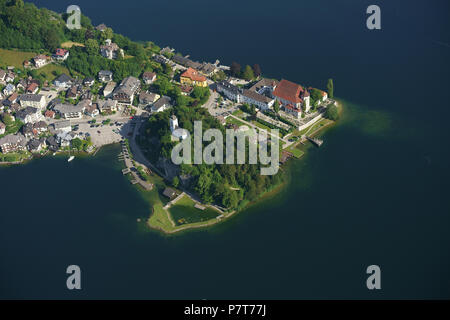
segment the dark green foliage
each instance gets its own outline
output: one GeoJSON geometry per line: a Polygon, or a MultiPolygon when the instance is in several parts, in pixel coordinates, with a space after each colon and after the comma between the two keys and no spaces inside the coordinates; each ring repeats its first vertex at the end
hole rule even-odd
{"type": "Polygon", "coordinates": [[[329,105],[327,109],[325,115],[325,117],[329,119],[334,121],[338,120],[339,116],[338,110],[336,106],[334,105],[329,105]]]}

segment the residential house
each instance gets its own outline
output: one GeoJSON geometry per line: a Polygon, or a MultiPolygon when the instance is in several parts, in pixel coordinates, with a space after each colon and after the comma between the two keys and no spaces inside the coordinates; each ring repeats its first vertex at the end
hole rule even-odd
{"type": "Polygon", "coordinates": [[[101,101],[98,103],[98,107],[101,113],[112,113],[118,111],[118,104],[116,100],[109,99],[105,101],[101,101]]]}
{"type": "Polygon", "coordinates": [[[303,107],[305,112],[308,112],[310,108],[310,95],[308,91],[301,86],[297,84],[284,79],[279,82],[276,88],[273,92],[273,96],[283,105],[293,105],[294,109],[298,109],[303,107]]]}
{"type": "Polygon", "coordinates": [[[172,200],[173,199],[174,199],[177,194],[175,190],[171,188],[167,188],[163,191],[163,195],[168,198],[172,200]]]}
{"type": "Polygon", "coordinates": [[[117,59],[119,55],[125,56],[123,50],[119,48],[119,46],[115,43],[114,43],[109,39],[105,40],[105,45],[100,46],[100,52],[102,56],[108,59],[117,59]]]}
{"type": "Polygon", "coordinates": [[[117,83],[115,82],[108,82],[105,86],[103,90],[103,93],[104,97],[108,98],[111,97],[112,93],[113,93],[115,88],[116,88],[117,83]]]}
{"type": "Polygon", "coordinates": [[[56,135],[56,139],[58,143],[59,143],[61,147],[68,147],[70,146],[71,142],[74,138],[74,136],[70,133],[72,132],[60,132],[56,135]]]}
{"type": "Polygon", "coordinates": [[[221,93],[222,94],[227,98],[233,101],[235,101],[239,103],[241,102],[240,99],[241,89],[226,81],[222,81],[218,83],[217,84],[217,92],[221,93]]]}
{"type": "Polygon", "coordinates": [[[13,84],[9,83],[8,83],[3,90],[3,94],[6,96],[8,96],[14,93],[16,89],[16,88],[13,84]]]}
{"type": "Polygon", "coordinates": [[[18,97],[20,102],[21,107],[25,107],[29,106],[37,108],[41,110],[45,108],[46,106],[46,100],[44,95],[32,94],[23,94],[18,97]]]}
{"type": "Polygon", "coordinates": [[[6,83],[10,83],[14,82],[15,78],[15,73],[11,71],[9,71],[6,76],[5,81],[6,83]]]}
{"type": "Polygon", "coordinates": [[[50,110],[46,110],[48,111],[45,111],[44,116],[47,118],[54,119],[55,117],[55,112],[50,110]]]}
{"type": "Polygon", "coordinates": [[[90,87],[94,85],[95,81],[96,80],[92,77],[86,77],[83,81],[83,85],[86,86],[90,87]]]}
{"type": "Polygon", "coordinates": [[[251,105],[255,105],[258,108],[263,111],[270,109],[273,105],[275,100],[272,98],[268,98],[267,96],[263,95],[251,90],[243,89],[241,95],[241,100],[243,103],[247,103],[251,105]]]}
{"type": "Polygon", "coordinates": [[[34,123],[39,121],[43,119],[42,113],[41,113],[40,109],[33,107],[29,106],[25,108],[16,112],[16,117],[24,123],[26,124],[29,123],[34,123]]]}
{"type": "Polygon", "coordinates": [[[44,121],[40,121],[33,124],[33,129],[37,131],[39,135],[40,134],[48,131],[48,126],[46,122],[44,121]]]}
{"type": "Polygon", "coordinates": [[[56,136],[52,136],[48,138],[47,138],[46,142],[50,151],[55,152],[59,150],[59,145],[55,137],[56,136]]]}
{"type": "Polygon", "coordinates": [[[84,112],[84,110],[82,107],[70,104],[61,104],[61,103],[54,106],[53,110],[59,114],[59,115],[65,119],[81,119],[84,112]]]}
{"type": "Polygon", "coordinates": [[[15,152],[19,151],[26,150],[26,141],[25,137],[21,134],[11,135],[13,134],[5,136],[2,138],[0,138],[0,147],[1,151],[5,154],[11,152],[15,152]]]}
{"type": "Polygon", "coordinates": [[[272,79],[264,78],[263,78],[251,87],[249,90],[254,91],[260,94],[265,95],[269,97],[272,97],[273,92],[276,88],[280,81],[272,79]]]}
{"type": "Polygon", "coordinates": [[[151,111],[154,113],[161,112],[166,110],[172,107],[171,100],[171,98],[167,96],[164,96],[155,102],[151,108],[151,111]]]}
{"type": "Polygon", "coordinates": [[[22,128],[22,132],[25,137],[26,138],[28,139],[39,136],[38,135],[38,131],[33,128],[33,124],[31,123],[26,123],[22,128]]]}
{"type": "Polygon", "coordinates": [[[13,113],[17,113],[21,108],[20,104],[17,103],[13,103],[9,105],[9,110],[7,110],[13,113]]]}
{"type": "Polygon", "coordinates": [[[156,102],[160,97],[158,94],[149,92],[141,92],[139,96],[139,103],[140,107],[144,108],[156,102]]]}
{"type": "Polygon", "coordinates": [[[33,139],[28,142],[27,146],[29,151],[33,153],[38,153],[40,152],[47,146],[45,138],[42,138],[38,139],[33,139]]]}
{"type": "Polygon", "coordinates": [[[39,90],[39,85],[35,82],[33,82],[29,84],[28,85],[25,90],[26,93],[29,94],[36,94],[39,90]]]}
{"type": "Polygon", "coordinates": [[[200,68],[198,68],[198,71],[205,76],[210,77],[217,71],[217,69],[216,65],[210,63],[204,62],[200,68]]]}
{"type": "Polygon", "coordinates": [[[99,115],[99,113],[98,104],[94,103],[96,104],[92,104],[86,107],[85,112],[88,115],[92,117],[95,117],[99,115]]]}
{"type": "Polygon", "coordinates": [[[159,63],[162,64],[166,64],[170,61],[165,56],[161,55],[155,55],[153,58],[154,61],[159,63]]]}
{"type": "Polygon", "coordinates": [[[144,72],[143,75],[143,80],[146,85],[149,85],[153,83],[156,79],[156,73],[152,72],[144,72]]]}
{"type": "Polygon", "coordinates": [[[56,132],[68,132],[72,131],[72,128],[70,120],[62,120],[64,121],[59,121],[54,123],[53,125],[56,132]]]}
{"type": "Polygon", "coordinates": [[[207,87],[207,81],[206,77],[202,75],[196,70],[192,68],[188,68],[185,72],[181,74],[180,79],[181,84],[183,85],[196,86],[207,87]]]}
{"type": "Polygon", "coordinates": [[[139,79],[136,78],[131,76],[126,78],[121,82],[121,83],[114,91],[112,95],[113,95],[113,99],[118,101],[119,104],[126,104],[131,105],[133,102],[135,94],[137,93],[139,89],[141,84],[139,80],[139,79]]]}
{"type": "Polygon", "coordinates": [[[2,122],[0,120],[0,135],[6,134],[5,133],[6,129],[6,125],[2,122]]]}
{"type": "Polygon", "coordinates": [[[27,86],[27,81],[24,79],[20,79],[18,83],[16,84],[16,88],[17,90],[21,90],[25,91],[25,90],[27,86]]]}
{"type": "Polygon", "coordinates": [[[298,107],[291,104],[287,104],[283,106],[286,113],[292,116],[297,119],[300,119],[301,117],[302,111],[301,107],[298,107]]]}
{"type": "Polygon", "coordinates": [[[60,88],[67,89],[73,85],[74,81],[75,80],[65,74],[62,74],[54,80],[54,83],[56,87],[60,88]]]}
{"type": "Polygon", "coordinates": [[[1,69],[0,70],[0,83],[5,83],[6,81],[6,75],[7,75],[6,71],[5,71],[1,69]]]}
{"type": "Polygon", "coordinates": [[[45,55],[42,55],[42,54],[33,58],[33,62],[35,67],[38,68],[40,68],[46,65],[50,62],[50,57],[45,55]]]}
{"type": "Polygon", "coordinates": [[[59,61],[65,61],[69,56],[69,51],[65,49],[57,48],[55,52],[52,57],[54,60],[59,61]]]}
{"type": "Polygon", "coordinates": [[[66,93],[66,97],[72,99],[76,100],[80,95],[81,93],[82,88],[81,87],[77,85],[72,85],[66,93]]]}
{"type": "Polygon", "coordinates": [[[10,107],[17,102],[18,98],[18,93],[15,92],[9,96],[4,102],[4,104],[5,104],[10,107]]]}
{"type": "Polygon", "coordinates": [[[113,80],[113,73],[110,71],[106,70],[102,70],[98,73],[98,77],[99,81],[104,82],[109,82],[113,80]]]}
{"type": "Polygon", "coordinates": [[[107,29],[107,26],[106,25],[102,23],[103,24],[98,25],[96,28],[96,30],[103,32],[107,29]]]}

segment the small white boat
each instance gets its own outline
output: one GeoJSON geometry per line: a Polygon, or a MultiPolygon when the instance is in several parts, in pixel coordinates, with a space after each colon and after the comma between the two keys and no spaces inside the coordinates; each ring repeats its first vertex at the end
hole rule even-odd
{"type": "Polygon", "coordinates": [[[68,162],[70,162],[74,160],[75,158],[76,157],[72,156],[68,159],[68,162]]]}

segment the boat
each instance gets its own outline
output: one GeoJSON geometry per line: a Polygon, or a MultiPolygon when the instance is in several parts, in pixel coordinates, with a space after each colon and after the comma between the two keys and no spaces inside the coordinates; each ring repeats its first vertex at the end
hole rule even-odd
{"type": "Polygon", "coordinates": [[[68,162],[70,162],[74,160],[75,158],[76,157],[72,156],[68,159],[68,162]]]}

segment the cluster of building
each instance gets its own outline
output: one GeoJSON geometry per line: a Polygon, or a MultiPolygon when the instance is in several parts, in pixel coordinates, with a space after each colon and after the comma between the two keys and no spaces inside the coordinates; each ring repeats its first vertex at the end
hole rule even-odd
{"type": "Polygon", "coordinates": [[[70,52],[66,49],[61,48],[57,48],[50,58],[48,55],[40,54],[34,57],[30,60],[27,60],[23,62],[23,66],[26,68],[31,68],[33,67],[37,69],[41,68],[47,65],[53,61],[57,62],[61,62],[66,60],[69,56],[70,52]]]}

